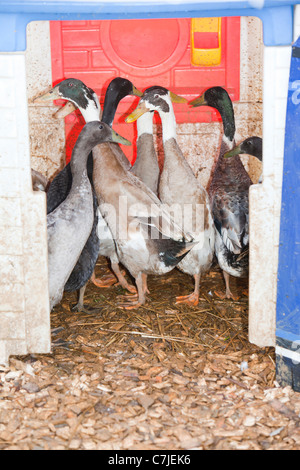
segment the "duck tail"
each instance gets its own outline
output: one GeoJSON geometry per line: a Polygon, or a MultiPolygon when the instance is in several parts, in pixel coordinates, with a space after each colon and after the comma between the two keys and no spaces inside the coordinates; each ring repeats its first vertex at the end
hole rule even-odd
{"type": "Polygon", "coordinates": [[[170,239],[164,240],[159,240],[159,254],[160,258],[166,266],[175,266],[184,258],[197,242],[191,241],[181,240],[183,241],[178,241],[170,239]]]}

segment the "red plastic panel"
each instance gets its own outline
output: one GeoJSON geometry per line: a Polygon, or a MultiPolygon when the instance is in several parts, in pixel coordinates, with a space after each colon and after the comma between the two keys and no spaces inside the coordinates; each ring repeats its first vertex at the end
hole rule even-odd
{"type": "MultiPolygon", "coordinates": [[[[212,67],[192,66],[190,45],[191,31],[191,19],[116,20],[108,21],[78,21],[50,22],[52,61],[52,76],[54,84],[63,79],[73,77],[81,80],[97,92],[102,106],[106,89],[111,79],[117,76],[123,76],[132,81],[141,91],[152,85],[161,85],[191,100],[208,87],[218,85],[225,87],[234,101],[239,99],[240,18],[222,18],[222,32],[221,36],[222,52],[220,65],[212,67]]],[[[177,122],[209,122],[220,119],[218,113],[209,108],[191,108],[185,104],[174,104],[177,122]]],[[[125,116],[138,104],[138,98],[128,97],[120,101],[114,122],[114,129],[128,139],[135,142],[135,126],[124,123],[125,116]]],[[[79,113],[66,118],[67,161],[69,160],[74,143],[84,123],[79,113]]],[[[200,47],[213,47],[217,39],[213,33],[199,33],[200,47]]],[[[124,146],[124,150],[130,161],[134,160],[134,148],[124,146]]]]}

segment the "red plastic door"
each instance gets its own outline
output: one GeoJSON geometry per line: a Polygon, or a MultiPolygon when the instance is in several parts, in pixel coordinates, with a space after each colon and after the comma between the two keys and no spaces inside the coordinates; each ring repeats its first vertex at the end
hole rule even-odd
{"type": "MultiPolygon", "coordinates": [[[[191,99],[210,86],[219,85],[225,87],[233,100],[239,100],[240,18],[222,18],[220,26],[220,62],[216,65],[194,65],[192,54],[192,19],[169,19],[54,22],[50,22],[52,66],[52,75],[54,84],[63,79],[72,77],[80,79],[97,92],[103,107],[105,92],[108,84],[115,76],[123,76],[132,81],[141,91],[152,85],[160,85],[191,99]]],[[[174,108],[177,122],[207,122],[220,119],[218,113],[208,108],[190,108],[185,104],[176,104],[174,108]]],[[[116,131],[133,142],[135,141],[135,125],[124,124],[125,117],[137,104],[139,98],[127,97],[119,103],[113,126],[116,131]]],[[[67,161],[69,161],[74,143],[84,123],[79,112],[66,117],[66,147],[67,161]]],[[[195,47],[213,48],[219,42],[216,33],[202,31],[194,33],[195,47]]],[[[122,147],[131,162],[135,160],[135,147],[122,147]]]]}

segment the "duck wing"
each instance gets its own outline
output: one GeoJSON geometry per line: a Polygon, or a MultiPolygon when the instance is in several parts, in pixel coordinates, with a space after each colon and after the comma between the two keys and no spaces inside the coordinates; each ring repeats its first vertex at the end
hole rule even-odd
{"type": "Polygon", "coordinates": [[[166,205],[162,203],[159,199],[143,182],[133,175],[129,175],[131,177],[122,182],[123,195],[127,195],[129,210],[128,214],[130,222],[134,221],[135,224],[139,224],[148,232],[152,230],[158,239],[172,239],[176,241],[181,241],[192,242],[193,240],[192,236],[184,232],[182,228],[174,220],[171,216],[166,205]]]}
{"type": "Polygon", "coordinates": [[[222,194],[215,194],[212,203],[213,216],[216,228],[221,236],[224,244],[229,251],[235,254],[240,254],[248,242],[248,197],[246,193],[237,193],[233,192],[226,192],[222,194]]]}
{"type": "MultiPolygon", "coordinates": [[[[47,214],[51,213],[54,210],[65,200],[69,193],[71,189],[72,183],[72,174],[69,162],[57,175],[51,182],[47,191],[47,214]]],[[[87,171],[90,182],[93,188],[92,174],[93,172],[93,158],[91,152],[88,157],[87,164],[87,171]]]]}
{"type": "Polygon", "coordinates": [[[91,277],[93,273],[99,254],[100,245],[100,241],[97,233],[98,221],[97,211],[98,205],[97,198],[95,193],[93,190],[93,201],[94,219],[91,233],[72,272],[69,277],[64,287],[64,291],[74,291],[79,289],[85,285],[91,277]]]}

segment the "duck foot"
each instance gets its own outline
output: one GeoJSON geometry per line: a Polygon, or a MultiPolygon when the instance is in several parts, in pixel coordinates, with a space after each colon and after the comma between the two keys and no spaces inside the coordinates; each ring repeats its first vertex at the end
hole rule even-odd
{"type": "Polygon", "coordinates": [[[127,284],[127,286],[123,288],[126,288],[130,293],[135,294],[137,293],[137,290],[134,286],[127,284]]]}
{"type": "Polygon", "coordinates": [[[117,307],[123,309],[129,310],[133,309],[138,308],[146,302],[143,302],[139,301],[138,294],[134,294],[132,295],[122,295],[118,296],[117,307]]]}
{"type": "Polygon", "coordinates": [[[99,313],[101,310],[101,308],[93,308],[82,305],[84,304],[78,303],[72,307],[71,310],[73,312],[83,313],[90,314],[99,313]]]}
{"type": "Polygon", "coordinates": [[[124,304],[126,303],[117,305],[117,307],[121,309],[130,310],[139,308],[139,307],[143,304],[138,301],[137,301],[133,303],[124,304]]]}
{"type": "Polygon", "coordinates": [[[136,294],[137,296],[137,291],[136,287],[127,283],[126,279],[124,278],[121,283],[119,280],[118,285],[121,285],[123,288],[124,289],[128,291],[132,294],[136,294]]]}
{"type": "Polygon", "coordinates": [[[226,299],[231,299],[235,301],[239,300],[240,298],[240,296],[232,294],[232,293],[230,289],[230,276],[227,272],[223,270],[223,274],[225,282],[226,290],[225,288],[225,293],[222,293],[218,291],[215,291],[215,293],[219,298],[223,299],[228,298],[226,299]]]}
{"type": "Polygon", "coordinates": [[[230,291],[222,292],[218,291],[214,291],[215,295],[221,299],[231,299],[235,301],[239,300],[240,298],[240,296],[232,294],[232,292],[230,291]]]}
{"type": "Polygon", "coordinates": [[[249,293],[248,289],[244,289],[242,292],[243,295],[249,297],[249,293]]]}
{"type": "Polygon", "coordinates": [[[147,286],[147,275],[140,272],[135,278],[137,289],[137,293],[132,295],[118,296],[121,302],[117,302],[117,307],[128,310],[135,309],[145,304],[146,300],[146,292],[148,291],[147,286]]]}
{"type": "Polygon", "coordinates": [[[95,277],[95,273],[92,274],[91,280],[95,286],[102,288],[108,288],[119,282],[118,281],[117,279],[113,274],[109,274],[105,275],[100,279],[95,277]]]}
{"type": "Polygon", "coordinates": [[[185,304],[191,306],[197,306],[199,302],[199,294],[194,292],[193,293],[185,296],[180,296],[176,297],[176,304],[185,304]]]}

